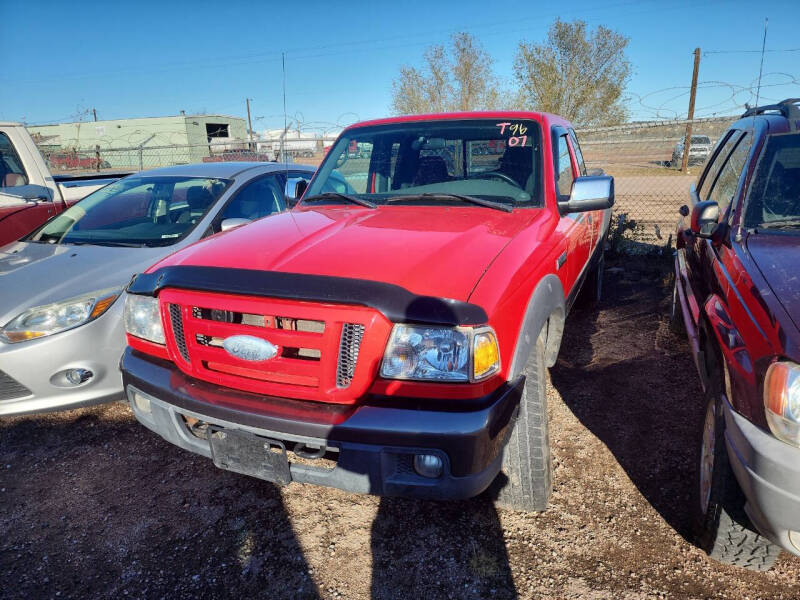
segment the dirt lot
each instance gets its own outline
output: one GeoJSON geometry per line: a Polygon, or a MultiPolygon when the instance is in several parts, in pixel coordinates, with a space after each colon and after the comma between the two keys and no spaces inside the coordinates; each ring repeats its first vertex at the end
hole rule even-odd
{"type": "Polygon", "coordinates": [[[177,449],[137,425],[126,406],[117,404],[42,417],[14,418],[0,423],[0,595],[5,598],[178,598],[211,597],[315,598],[800,598],[800,560],[784,555],[769,574],[752,573],[714,563],[690,543],[687,508],[694,471],[694,445],[701,411],[697,379],[684,342],[669,335],[665,318],[668,297],[664,276],[650,265],[626,263],[622,272],[607,272],[607,297],[598,312],[573,311],[558,364],[551,371],[550,403],[555,464],[555,491],[550,510],[537,515],[497,510],[486,499],[444,504],[396,499],[381,499],[295,484],[281,490],[268,483],[217,470],[208,461],[177,449]]]}

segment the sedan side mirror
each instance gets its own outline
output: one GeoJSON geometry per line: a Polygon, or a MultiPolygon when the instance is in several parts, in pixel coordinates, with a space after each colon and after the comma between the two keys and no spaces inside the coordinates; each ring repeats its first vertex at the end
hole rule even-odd
{"type": "Polygon", "coordinates": [[[569,200],[557,202],[561,214],[610,209],[614,204],[614,181],[613,176],[581,176],[574,180],[569,200]]]}
{"type": "Polygon", "coordinates": [[[712,236],[717,226],[719,218],[719,206],[716,201],[707,200],[696,203],[692,210],[690,227],[691,231],[701,238],[710,239],[712,236]]]}
{"type": "Polygon", "coordinates": [[[308,180],[301,178],[289,178],[287,181],[284,194],[287,202],[294,200],[295,202],[300,199],[305,192],[308,186],[308,180]]]}
{"type": "Polygon", "coordinates": [[[222,221],[220,225],[220,231],[226,231],[231,229],[251,222],[249,219],[241,218],[227,218],[222,221]]]}

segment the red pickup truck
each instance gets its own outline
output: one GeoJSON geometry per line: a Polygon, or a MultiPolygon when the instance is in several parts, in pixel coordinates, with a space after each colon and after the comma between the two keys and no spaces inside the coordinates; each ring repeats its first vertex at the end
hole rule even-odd
{"type": "Polygon", "coordinates": [[[556,115],[528,112],[481,112],[399,117],[356,124],[342,132],[295,209],[233,230],[175,253],[134,278],[128,288],[125,317],[129,345],[121,364],[127,396],[138,421],[174,444],[211,458],[220,467],[283,484],[293,481],[321,484],[358,492],[436,498],[468,498],[485,491],[493,482],[500,505],[527,510],[545,509],[552,489],[546,400],[546,368],[556,361],[565,319],[583,284],[587,298],[600,296],[604,247],[614,195],[612,177],[587,175],[571,124],[556,115]],[[504,154],[482,156],[471,149],[502,142],[504,154]],[[366,151],[352,157],[353,142],[366,151]]]}

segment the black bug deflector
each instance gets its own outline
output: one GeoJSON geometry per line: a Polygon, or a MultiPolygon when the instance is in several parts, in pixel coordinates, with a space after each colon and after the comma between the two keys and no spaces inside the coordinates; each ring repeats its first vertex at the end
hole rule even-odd
{"type": "Polygon", "coordinates": [[[488,323],[488,317],[483,308],[478,305],[453,299],[417,295],[397,285],[376,281],[328,276],[216,267],[178,265],[161,268],[153,272],[136,275],[127,288],[128,293],[141,295],[156,296],[161,289],[170,288],[317,302],[327,302],[371,307],[385,315],[391,321],[397,323],[417,323],[447,326],[480,325],[488,323]]]}

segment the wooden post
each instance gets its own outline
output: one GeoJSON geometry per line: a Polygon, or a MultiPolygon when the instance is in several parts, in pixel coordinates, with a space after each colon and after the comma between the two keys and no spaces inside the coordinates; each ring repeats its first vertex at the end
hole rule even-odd
{"type": "Polygon", "coordinates": [[[691,147],[692,121],[694,117],[694,111],[698,76],[700,59],[700,48],[694,49],[694,65],[688,113],[687,119],[690,121],[687,123],[683,149],[682,163],[681,172],[687,172],[690,148],[691,147]]]}

